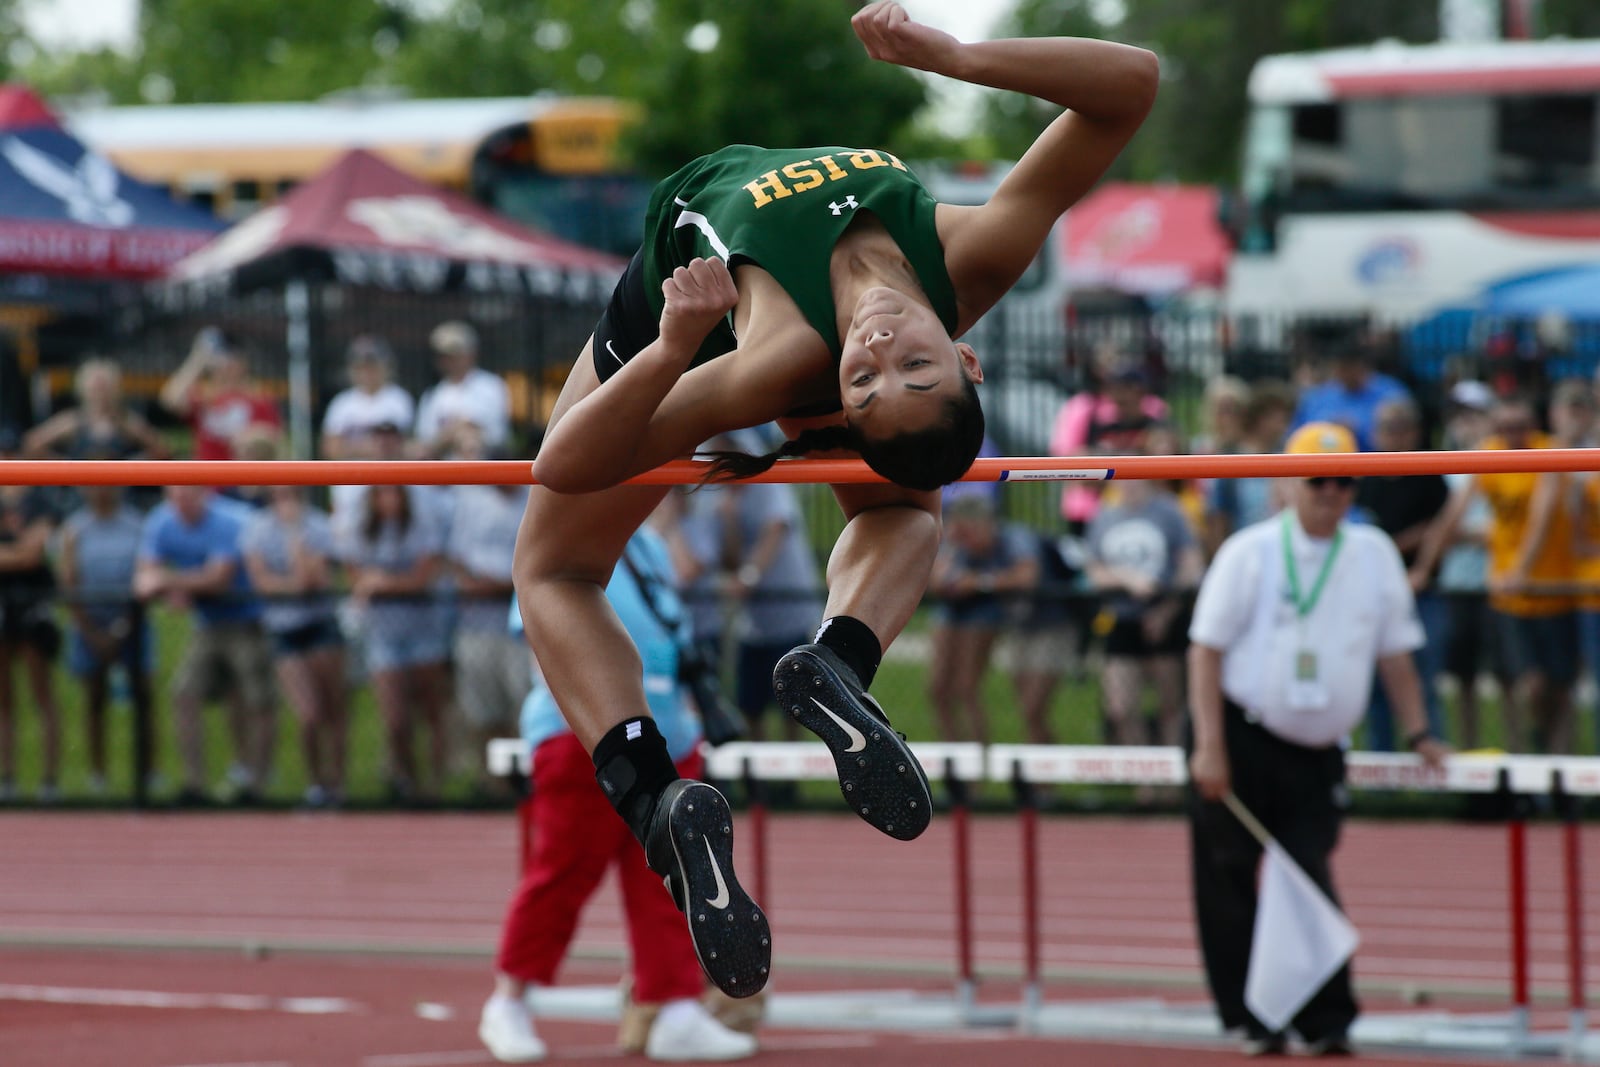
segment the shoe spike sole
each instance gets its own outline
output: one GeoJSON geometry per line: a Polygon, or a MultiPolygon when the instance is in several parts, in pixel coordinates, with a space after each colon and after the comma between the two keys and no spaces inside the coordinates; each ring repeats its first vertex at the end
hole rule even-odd
{"type": "Polygon", "coordinates": [[[890,726],[867,709],[826,661],[814,652],[801,647],[781,658],[774,672],[774,690],[779,705],[801,725],[819,737],[827,745],[835,761],[841,792],[850,808],[865,821],[887,835],[902,840],[916,839],[931,821],[931,793],[924,770],[906,742],[890,726]],[[836,715],[845,725],[833,721],[836,715]]]}
{"type": "Polygon", "coordinates": [[[771,932],[765,913],[739,885],[733,869],[732,813],[720,792],[705,783],[691,783],[670,800],[668,827],[683,884],[682,904],[693,944],[705,975],[724,993],[733,998],[749,997],[760,991],[768,980],[771,962],[771,932]]]}

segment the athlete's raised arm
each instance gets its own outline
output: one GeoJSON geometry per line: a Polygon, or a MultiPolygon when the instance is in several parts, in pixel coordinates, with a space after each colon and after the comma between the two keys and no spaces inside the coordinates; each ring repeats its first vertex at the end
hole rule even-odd
{"type": "Polygon", "coordinates": [[[623,366],[610,380],[555,417],[533,465],[536,481],[558,492],[579,493],[608,488],[691,449],[719,428],[706,415],[714,412],[718,397],[703,390],[677,389],[677,404],[664,405],[710,330],[738,302],[738,292],[725,264],[720,259],[697,259],[677,270],[661,284],[666,303],[660,321],[660,335],[623,366]],[[698,405],[685,403],[694,396],[701,399],[698,405]]]}
{"type": "Polygon", "coordinates": [[[941,222],[948,269],[962,303],[963,321],[970,321],[998,299],[1025,270],[1059,216],[1090,189],[1132,137],[1154,103],[1160,73],[1157,57],[1145,49],[1087,38],[1027,38],[968,43],[914,21],[892,0],[881,0],[855,14],[852,25],[872,58],[948,76],[968,83],[1023,93],[1062,107],[1066,111],[1049,125],[983,207],[960,211],[948,233],[941,222]]]}

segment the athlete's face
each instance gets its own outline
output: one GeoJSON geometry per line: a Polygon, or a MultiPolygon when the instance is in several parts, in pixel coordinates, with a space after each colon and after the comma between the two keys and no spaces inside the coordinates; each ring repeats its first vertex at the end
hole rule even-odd
{"type": "Polygon", "coordinates": [[[923,428],[941,416],[947,401],[963,392],[963,378],[978,382],[984,380],[976,355],[968,345],[953,343],[933,310],[893,289],[877,287],[866,291],[858,302],[845,338],[839,366],[841,399],[847,420],[869,437],[881,437],[923,428]]]}

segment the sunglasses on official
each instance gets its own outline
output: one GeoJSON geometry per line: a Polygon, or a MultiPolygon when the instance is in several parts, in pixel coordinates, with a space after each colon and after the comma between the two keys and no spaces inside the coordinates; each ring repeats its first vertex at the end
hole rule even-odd
{"type": "Polygon", "coordinates": [[[1353,489],[1356,485],[1357,478],[1349,476],[1316,476],[1305,479],[1307,485],[1314,490],[1320,490],[1326,487],[1332,487],[1341,490],[1353,489]]]}

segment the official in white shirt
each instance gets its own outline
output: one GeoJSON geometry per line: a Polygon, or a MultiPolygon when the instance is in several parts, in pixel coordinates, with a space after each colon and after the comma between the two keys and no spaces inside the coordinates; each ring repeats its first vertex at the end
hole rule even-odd
{"type": "MultiPolygon", "coordinates": [[[[1256,881],[1262,848],[1220,801],[1231,790],[1335,902],[1330,862],[1347,804],[1344,752],[1348,736],[1365,714],[1376,669],[1410,748],[1434,764],[1447,751],[1428,731],[1420,684],[1411,654],[1424,640],[1404,567],[1391,539],[1376,527],[1346,523],[1358,482],[1349,476],[1296,479],[1289,488],[1290,506],[1277,515],[1236,532],[1222,545],[1201,584],[1189,632],[1193,876],[1197,922],[1208,981],[1225,1029],[1245,1029],[1247,1053],[1283,1053],[1286,1036],[1268,1031],[1245,1007],[1244,995],[1256,907],[1256,881]]],[[[1291,1024],[1315,1054],[1349,1055],[1348,1031],[1359,1012],[1346,966],[1309,1000],[1291,1024]]],[[[1290,437],[1286,453],[1352,453],[1358,451],[1353,435],[1341,425],[1312,422],[1290,437]]]]}

